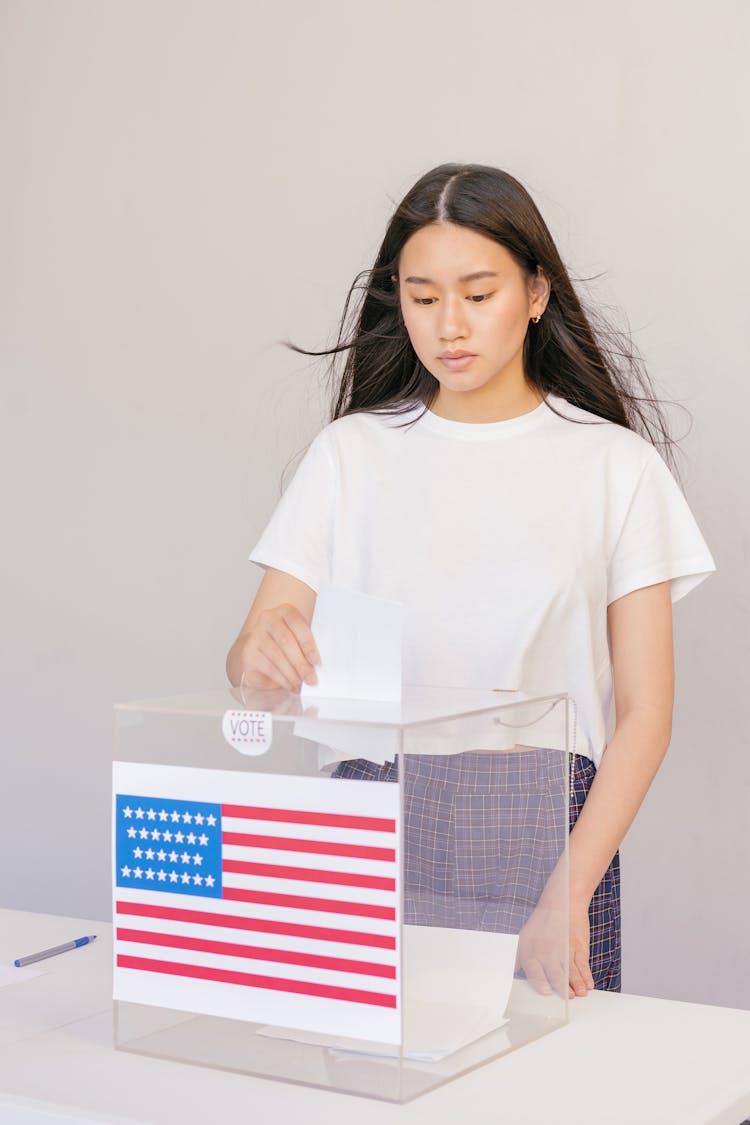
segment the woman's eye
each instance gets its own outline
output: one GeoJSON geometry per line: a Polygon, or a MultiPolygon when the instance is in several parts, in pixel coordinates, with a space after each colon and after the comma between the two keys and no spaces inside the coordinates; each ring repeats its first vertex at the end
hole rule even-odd
{"type": "MultiPolygon", "coordinates": [[[[479,303],[487,300],[493,294],[486,294],[482,295],[475,295],[469,296],[468,300],[475,303],[479,303]]],[[[432,298],[413,298],[414,302],[419,305],[429,305],[436,299],[432,298]]]]}

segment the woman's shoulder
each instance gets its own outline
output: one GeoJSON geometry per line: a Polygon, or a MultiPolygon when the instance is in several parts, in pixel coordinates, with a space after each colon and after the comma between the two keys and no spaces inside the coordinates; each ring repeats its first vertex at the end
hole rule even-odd
{"type": "Polygon", "coordinates": [[[559,395],[549,393],[546,397],[552,413],[551,424],[567,440],[603,456],[610,462],[633,468],[643,467],[654,454],[658,455],[656,448],[650,441],[635,430],[604,418],[591,411],[576,405],[559,395]]]}
{"type": "Polygon", "coordinates": [[[371,410],[356,411],[339,417],[327,423],[320,432],[319,437],[336,444],[355,443],[373,436],[399,432],[408,422],[416,420],[424,409],[424,403],[407,406],[408,408],[397,413],[371,410]]]}

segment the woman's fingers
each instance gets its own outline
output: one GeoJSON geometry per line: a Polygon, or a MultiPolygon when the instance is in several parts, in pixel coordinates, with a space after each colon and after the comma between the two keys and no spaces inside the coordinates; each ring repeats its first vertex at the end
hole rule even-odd
{"type": "Polygon", "coordinates": [[[307,674],[312,676],[312,680],[307,682],[316,683],[317,679],[313,665],[320,662],[320,656],[308,622],[301,612],[294,606],[283,606],[285,623],[294,635],[301,651],[307,663],[306,668],[307,674]]]}
{"type": "Polygon", "coordinates": [[[271,617],[267,625],[267,638],[275,644],[275,648],[264,645],[263,650],[277,665],[285,676],[294,680],[295,686],[292,690],[297,690],[303,680],[309,683],[316,682],[315,671],[312,663],[305,654],[303,647],[314,656],[318,655],[306,620],[293,606],[280,607],[279,615],[271,617]]]}
{"type": "Polygon", "coordinates": [[[533,956],[524,961],[523,967],[526,978],[533,988],[538,992],[547,994],[551,992],[551,987],[541,962],[533,956]]]}
{"type": "Polygon", "coordinates": [[[578,991],[587,991],[594,988],[595,986],[589,963],[589,959],[585,952],[581,949],[576,949],[571,956],[570,975],[570,984],[578,991]]]}
{"type": "Polygon", "coordinates": [[[264,690],[272,688],[282,688],[289,691],[294,691],[294,677],[289,678],[281,672],[275,663],[256,646],[252,658],[252,667],[245,672],[245,682],[249,687],[264,690]]]}

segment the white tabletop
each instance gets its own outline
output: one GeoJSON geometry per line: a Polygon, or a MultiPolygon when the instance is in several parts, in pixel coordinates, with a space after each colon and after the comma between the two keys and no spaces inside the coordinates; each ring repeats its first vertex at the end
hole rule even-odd
{"type": "Polygon", "coordinates": [[[600,992],[570,1002],[570,1024],[403,1106],[119,1052],[112,1049],[111,968],[111,926],[84,920],[0,910],[0,962],[91,932],[100,935],[94,944],[40,963],[45,975],[0,988],[0,1124],[41,1125],[99,1121],[112,1125],[197,1123],[220,1119],[223,1125],[305,1118],[306,1125],[348,1125],[355,1116],[359,1125],[455,1125],[457,1115],[470,1113],[472,1122],[511,1125],[633,1125],[737,1125],[750,1114],[750,1011],[600,992]]]}

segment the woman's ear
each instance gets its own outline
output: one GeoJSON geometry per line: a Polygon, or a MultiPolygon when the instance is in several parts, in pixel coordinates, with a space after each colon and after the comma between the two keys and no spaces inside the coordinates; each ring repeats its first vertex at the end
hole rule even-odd
{"type": "Polygon", "coordinates": [[[541,315],[545,310],[547,306],[551,289],[551,285],[548,278],[541,265],[539,263],[529,280],[529,297],[532,308],[532,313],[541,315]]]}

